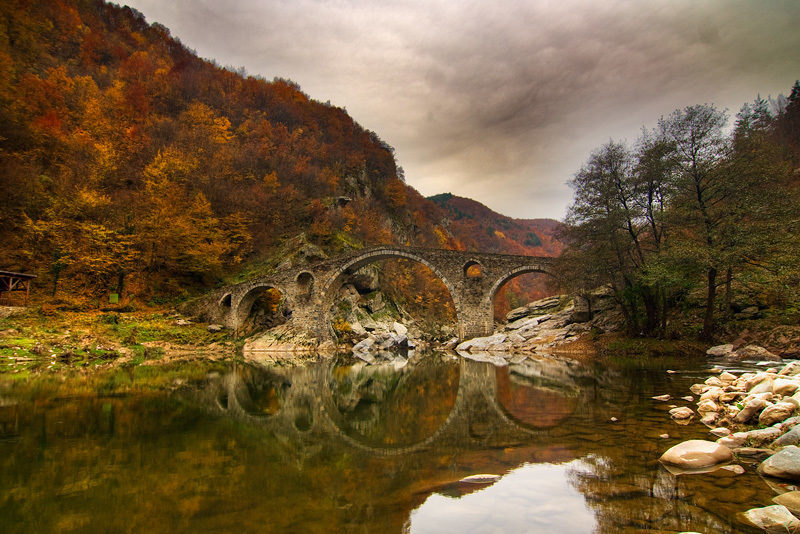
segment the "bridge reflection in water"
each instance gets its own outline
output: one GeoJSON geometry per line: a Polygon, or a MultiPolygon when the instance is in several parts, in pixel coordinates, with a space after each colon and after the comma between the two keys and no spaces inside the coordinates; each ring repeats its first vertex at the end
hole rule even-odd
{"type": "Polygon", "coordinates": [[[393,362],[380,365],[335,361],[291,367],[239,365],[228,374],[210,382],[203,395],[206,404],[214,411],[261,426],[301,442],[318,440],[321,436],[375,456],[400,456],[433,449],[453,451],[508,447],[536,440],[549,428],[566,422],[582,404],[577,372],[581,367],[563,360],[527,359],[519,364],[501,367],[446,355],[426,356],[413,359],[399,369],[393,362]]]}
{"type": "MultiPolygon", "coordinates": [[[[294,366],[236,364],[219,373],[200,373],[196,382],[171,394],[158,392],[109,397],[78,395],[19,405],[14,411],[0,411],[7,418],[0,441],[0,522],[7,532],[56,531],[103,531],[384,532],[423,531],[432,523],[437,531],[533,531],[586,532],[588,523],[598,532],[622,532],[634,528],[710,532],[743,531],[734,521],[745,491],[755,501],[768,503],[772,493],[754,473],[740,476],[733,485],[723,476],[673,477],[654,463],[667,444],[658,437],[666,428],[680,440],[703,436],[703,430],[672,425],[650,396],[685,391],[694,378],[685,374],[666,375],[663,369],[628,371],[542,357],[527,357],[503,368],[442,354],[427,354],[382,365],[366,365],[348,360],[326,360],[294,366]],[[462,477],[488,472],[502,476],[493,486],[459,483],[462,477]],[[584,523],[569,523],[567,519],[580,516],[584,523]]],[[[7,409],[13,399],[2,397],[0,403],[7,409]]]]}

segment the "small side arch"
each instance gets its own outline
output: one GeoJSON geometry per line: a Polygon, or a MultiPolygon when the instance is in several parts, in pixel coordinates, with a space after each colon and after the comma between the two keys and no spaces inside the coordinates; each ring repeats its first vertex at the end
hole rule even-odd
{"type": "Polygon", "coordinates": [[[251,312],[253,305],[262,294],[269,290],[275,290],[280,293],[282,299],[286,300],[287,294],[283,288],[271,283],[262,283],[251,286],[240,299],[236,308],[235,313],[237,328],[244,324],[251,312]]]}
{"type": "Polygon", "coordinates": [[[232,294],[230,293],[226,293],[219,299],[218,304],[221,307],[226,309],[230,309],[232,304],[232,294]]]}
{"type": "Polygon", "coordinates": [[[483,277],[483,266],[478,260],[471,259],[465,263],[462,268],[462,272],[465,279],[479,279],[483,277]]]}

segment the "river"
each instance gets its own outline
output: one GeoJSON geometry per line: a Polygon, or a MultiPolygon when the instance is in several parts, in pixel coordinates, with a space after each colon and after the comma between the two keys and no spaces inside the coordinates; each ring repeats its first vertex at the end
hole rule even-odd
{"type": "Polygon", "coordinates": [[[0,529],[4,532],[414,532],[559,532],[750,532],[735,516],[748,508],[769,505],[774,493],[748,463],[740,477],[724,471],[700,475],[672,475],[656,461],[663,451],[684,439],[712,438],[701,424],[677,425],[667,414],[670,405],[650,398],[665,393],[678,397],[689,394],[689,385],[708,376],[706,361],[652,359],[649,363],[587,364],[544,356],[517,357],[511,365],[497,367],[443,353],[427,353],[374,366],[348,358],[322,359],[298,365],[235,363],[169,390],[122,395],[39,395],[9,389],[0,398],[0,529]],[[459,482],[476,473],[499,476],[486,483],[459,482]]]}

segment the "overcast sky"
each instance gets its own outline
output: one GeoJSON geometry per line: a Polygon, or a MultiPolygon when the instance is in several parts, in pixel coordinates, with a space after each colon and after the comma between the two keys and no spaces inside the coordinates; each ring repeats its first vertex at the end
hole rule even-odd
{"type": "Polygon", "coordinates": [[[572,197],[566,183],[594,149],[609,139],[634,141],[643,125],[650,127],[672,110],[697,103],[713,103],[735,115],[741,105],[758,95],[788,94],[795,79],[800,78],[800,0],[494,0],[478,1],[456,0],[137,0],[126,3],[143,13],[149,22],[165,24],[185,45],[225,66],[245,67],[249,74],[293,79],[312,98],[346,108],[354,119],[393,146],[408,183],[427,196],[443,192],[471,197],[504,214],[519,218],[563,217],[572,197]]]}

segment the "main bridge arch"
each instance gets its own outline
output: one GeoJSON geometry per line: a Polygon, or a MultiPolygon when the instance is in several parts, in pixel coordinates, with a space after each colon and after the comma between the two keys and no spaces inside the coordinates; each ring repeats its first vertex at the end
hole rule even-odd
{"type": "Polygon", "coordinates": [[[332,272],[321,294],[321,319],[326,331],[333,336],[331,324],[331,309],[335,304],[339,290],[347,277],[364,267],[380,261],[391,259],[406,259],[423,265],[430,269],[446,287],[455,307],[456,317],[460,316],[461,305],[456,287],[451,281],[452,273],[445,273],[442,268],[423,256],[411,250],[391,247],[382,247],[365,250],[360,254],[349,258],[332,272]]]}
{"type": "Polygon", "coordinates": [[[332,306],[345,277],[362,267],[386,259],[406,259],[425,265],[444,283],[454,303],[458,324],[458,338],[463,340],[492,334],[494,328],[492,302],[497,291],[509,280],[522,274],[535,272],[551,274],[551,258],[394,246],[380,246],[361,250],[349,255],[295,268],[288,268],[268,276],[257,278],[220,291],[215,295],[218,314],[229,327],[239,330],[243,320],[242,316],[248,307],[251,292],[258,287],[274,287],[279,289],[291,306],[294,321],[311,331],[322,341],[332,339],[333,333],[330,323],[332,306]]]}

